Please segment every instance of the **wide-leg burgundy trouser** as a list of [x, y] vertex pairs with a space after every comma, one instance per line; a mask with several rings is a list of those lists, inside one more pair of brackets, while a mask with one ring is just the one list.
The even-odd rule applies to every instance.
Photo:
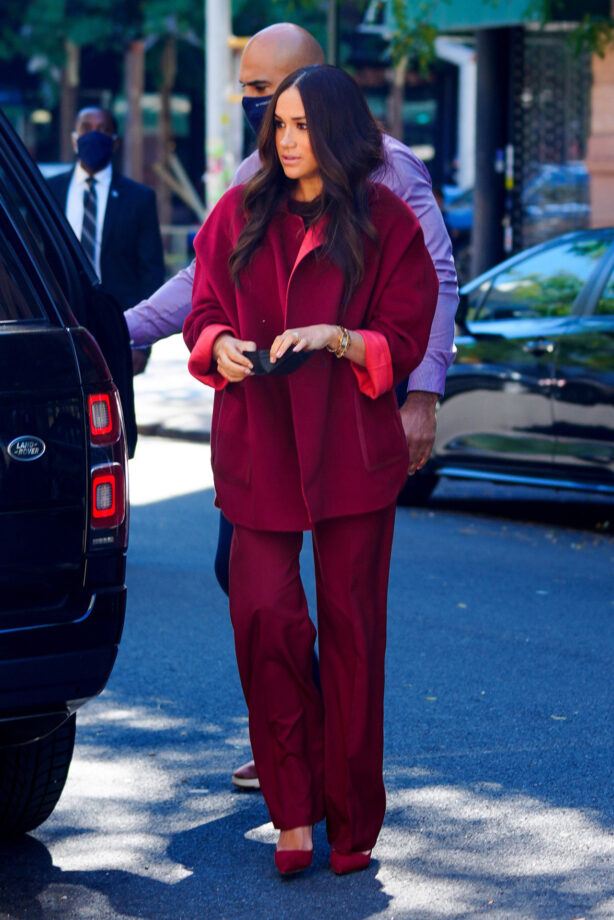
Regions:
[[313, 824], [326, 816], [329, 841], [340, 853], [368, 849], [374, 846], [385, 814], [385, 792], [382, 778], [384, 669], [386, 634], [386, 600], [395, 511], [394, 505], [376, 512], [326, 520], [313, 525], [313, 535], [318, 611], [321, 696], [313, 680], [312, 661], [316, 633], [309, 615], [298, 566], [303, 533], [256, 531], [235, 525], [230, 558], [230, 605], [240, 677], [249, 712], [250, 738], [263, 794], [275, 827], [284, 829]]

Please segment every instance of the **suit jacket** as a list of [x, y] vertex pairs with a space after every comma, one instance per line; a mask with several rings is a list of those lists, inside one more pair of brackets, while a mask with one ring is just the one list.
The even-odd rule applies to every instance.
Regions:
[[[125, 310], [147, 297], [160, 287], [164, 281], [163, 251], [154, 191], [148, 187], [127, 178], [113, 170], [103, 227], [101, 247], [101, 283], [104, 290], [111, 294]], [[73, 174], [73, 170], [48, 179], [49, 185], [61, 208], [65, 212], [69, 185]]]
[[[194, 240], [197, 258], [192, 309], [184, 324], [184, 338], [192, 352], [189, 367], [194, 376], [216, 388], [211, 437], [211, 451], [217, 502], [231, 522], [260, 530], [302, 530], [320, 519], [374, 511], [393, 503], [407, 475], [408, 451], [392, 386], [419, 364], [425, 352], [437, 298], [438, 281], [417, 219], [408, 206], [382, 185], [372, 186], [371, 217], [379, 235], [376, 243], [365, 237], [365, 275], [341, 317], [343, 277], [337, 266], [319, 256], [323, 228], [318, 224], [305, 231], [302, 219], [282, 204], [269, 223], [265, 238], [236, 287], [229, 276], [228, 259], [246, 219], [242, 207], [243, 186], [232, 189], [221, 199]], [[303, 366], [287, 377], [253, 376], [232, 385], [218, 374], [211, 353], [214, 340], [225, 328], [241, 339], [255, 341], [258, 348], [269, 348], [275, 336], [286, 328], [337, 322], [364, 334], [367, 356], [366, 369], [326, 351], [315, 351]]]

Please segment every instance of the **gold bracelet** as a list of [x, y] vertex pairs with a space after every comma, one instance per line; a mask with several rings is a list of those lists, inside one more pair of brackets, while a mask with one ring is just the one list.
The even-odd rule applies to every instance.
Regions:
[[342, 358], [351, 345], [351, 335], [348, 329], [344, 327], [338, 326], [337, 327], [340, 337], [338, 344], [334, 347], [330, 346], [326, 346], [327, 350], [334, 354], [338, 358]]
[[333, 354], [336, 354], [336, 352], [340, 346], [343, 335], [342, 327], [338, 326], [336, 328], [339, 334], [339, 342], [335, 346], [327, 345], [326, 349]]
[[335, 353], [335, 357], [339, 358], [343, 357], [346, 352], [351, 344], [351, 339], [350, 332], [344, 327], [342, 327], [342, 337], [339, 345]]

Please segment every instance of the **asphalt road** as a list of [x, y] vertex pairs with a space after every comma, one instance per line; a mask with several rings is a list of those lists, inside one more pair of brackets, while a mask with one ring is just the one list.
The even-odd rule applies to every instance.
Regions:
[[[480, 917], [495, 920], [610, 920], [614, 917], [612, 627], [614, 616], [614, 505], [535, 490], [510, 490], [451, 483], [438, 487], [428, 508], [398, 512], [391, 578], [385, 762], [389, 812], [369, 871], [339, 879], [327, 868], [328, 852], [322, 827], [316, 828], [314, 867], [301, 877], [280, 880], [273, 866], [274, 835], [260, 794], [234, 791], [229, 772], [249, 755], [245, 709], [237, 677], [225, 600], [211, 573], [217, 525], [205, 446], [143, 437], [131, 469], [132, 508], [128, 617], [118, 661], [106, 692], [79, 715], [76, 752], [65, 792], [51, 820], [20, 844], [0, 847], [0, 920], [125, 920], [259, 920], [321, 917], [325, 920], [463, 920]], [[306, 578], [311, 596], [311, 564], [305, 553]]]

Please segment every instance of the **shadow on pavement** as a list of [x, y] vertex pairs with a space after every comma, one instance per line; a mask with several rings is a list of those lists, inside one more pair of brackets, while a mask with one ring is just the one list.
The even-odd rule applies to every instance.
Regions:
[[[385, 762], [389, 812], [369, 870], [343, 879], [331, 874], [323, 825], [316, 827], [314, 866], [302, 876], [280, 879], [273, 866], [274, 835], [261, 795], [234, 791], [229, 771], [248, 757], [245, 709], [236, 672], [227, 606], [210, 570], [218, 519], [207, 491], [134, 508], [129, 574], [129, 610], [119, 658], [108, 689], [79, 715], [76, 754], [65, 793], [53, 817], [31, 837], [0, 848], [0, 920], [300, 920], [364, 920], [386, 916], [393, 920], [609, 920], [614, 914], [611, 868], [612, 787], [610, 661], [605, 637], [612, 610], [592, 606], [590, 617], [579, 615], [574, 593], [563, 580], [577, 554], [574, 535], [557, 544], [514, 527], [423, 510], [398, 517], [390, 600]], [[580, 556], [588, 574], [606, 572], [607, 559], [592, 545]], [[539, 590], [542, 567], [549, 572], [548, 592]], [[602, 597], [603, 574], [591, 589]], [[496, 562], [484, 576], [489, 551]]]
[[450, 511], [456, 513], [583, 530], [614, 534], [614, 499], [583, 493], [542, 488], [518, 487], [442, 479], [424, 508], [434, 511]]
[[77, 918], [133, 917], [142, 920], [199, 920], [203, 918], [237, 920], [259, 917], [302, 918], [306, 916], [321, 916], [335, 920], [373, 917], [385, 911], [390, 900], [376, 876], [378, 861], [374, 859], [370, 868], [356, 877], [345, 879], [336, 878], [329, 869], [321, 845], [312, 867], [300, 876], [280, 878], [273, 864], [273, 845], [260, 845], [244, 836], [251, 828], [250, 819], [242, 809], [232, 815], [168, 836], [168, 857], [189, 867], [182, 879], [169, 883], [126, 869], [62, 869], [55, 865], [49, 848], [31, 835], [12, 845], [0, 844], [0, 917], [12, 920], [41, 920], [52, 917]]

